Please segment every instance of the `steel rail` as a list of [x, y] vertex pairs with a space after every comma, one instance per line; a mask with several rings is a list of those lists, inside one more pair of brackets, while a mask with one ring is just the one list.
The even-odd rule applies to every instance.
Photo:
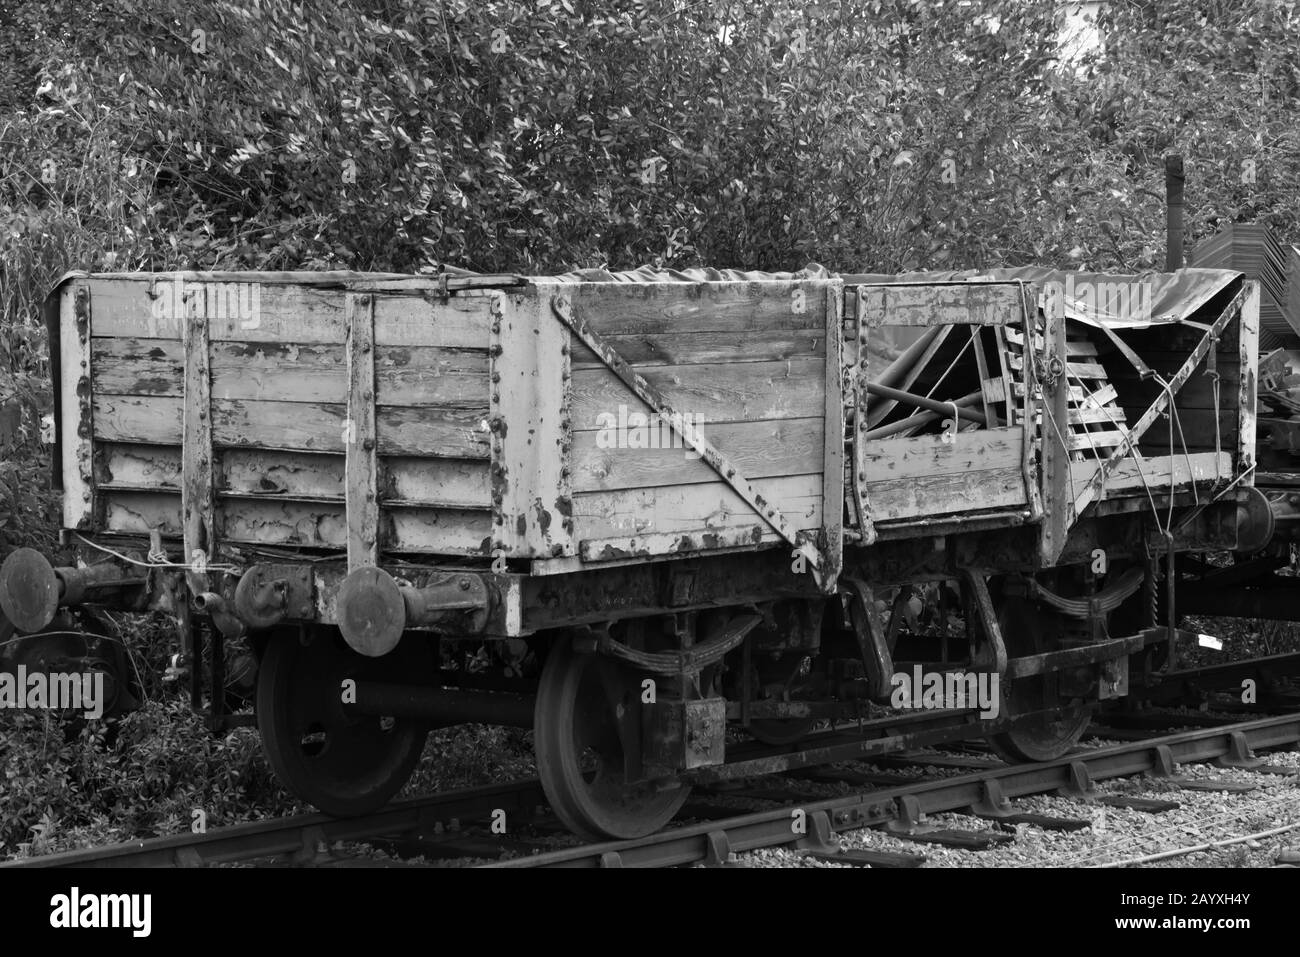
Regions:
[[351, 818], [334, 818], [316, 813], [234, 825], [196, 834], [180, 834], [2, 862], [0, 868], [188, 867], [274, 856], [293, 856], [307, 861], [315, 856], [321, 842], [355, 841], [434, 828], [434, 824], [457, 818], [487, 817], [496, 809], [529, 812], [546, 802], [538, 780], [531, 778], [505, 784], [456, 790], [394, 803], [375, 813]]
[[1010, 798], [1057, 791], [1079, 797], [1088, 796], [1095, 781], [1147, 773], [1169, 776], [1178, 764], [1199, 763], [1222, 757], [1244, 759], [1252, 749], [1275, 748], [1300, 742], [1300, 715], [1288, 715], [1178, 733], [1093, 751], [1085, 751], [1050, 762], [993, 769], [911, 785], [867, 791], [668, 830], [643, 839], [595, 844], [482, 865], [509, 868], [566, 867], [663, 867], [726, 860], [729, 853], [790, 844], [809, 850], [836, 850], [835, 832], [901, 821], [915, 822], [924, 814], [958, 811], [977, 806], [1000, 808]]

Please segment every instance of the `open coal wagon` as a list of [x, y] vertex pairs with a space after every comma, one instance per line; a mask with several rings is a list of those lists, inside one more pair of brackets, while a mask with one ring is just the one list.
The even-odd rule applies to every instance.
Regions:
[[[587, 273], [556, 277], [326, 273], [70, 274], [46, 302], [57, 393], [56, 474], [73, 565], [20, 549], [0, 568], [0, 607], [20, 631], [39, 636], [62, 607], [162, 610], [178, 623], [177, 670], [216, 727], [248, 719], [228, 709], [231, 653], [256, 664], [256, 718], [271, 764], [287, 787], [330, 814], [360, 813], [384, 804], [407, 782], [430, 728], [480, 721], [533, 728], [539, 773], [555, 812], [585, 837], [640, 835], [663, 825], [683, 804], [692, 784], [984, 734], [1013, 759], [1055, 758], [1075, 743], [1097, 701], [1125, 694], [1131, 664], [1159, 669], [1179, 642], [1171, 589], [1161, 587], [1179, 552], [1255, 548], [1273, 536], [1273, 511], [1252, 488], [1257, 291], [1236, 273], [1194, 270], [1135, 278], [1023, 270], [980, 275], [835, 276], [813, 267], [800, 273]], [[968, 697], [899, 694], [911, 676], [934, 675]], [[1113, 305], [1122, 283], [1138, 296]]]

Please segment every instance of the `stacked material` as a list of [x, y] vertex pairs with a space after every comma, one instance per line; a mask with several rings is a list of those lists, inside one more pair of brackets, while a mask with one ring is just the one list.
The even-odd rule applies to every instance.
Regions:
[[1260, 350], [1272, 350], [1280, 347], [1293, 348], [1300, 346], [1300, 248], [1279, 243], [1273, 231], [1265, 224], [1239, 223], [1230, 225], [1198, 244], [1189, 254], [1189, 265], [1206, 268], [1224, 268], [1242, 272], [1250, 279], [1260, 281], [1263, 292], [1260, 304]]

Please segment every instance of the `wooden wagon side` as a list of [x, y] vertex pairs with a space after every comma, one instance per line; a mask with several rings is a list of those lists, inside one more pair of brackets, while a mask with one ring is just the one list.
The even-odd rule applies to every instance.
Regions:
[[840, 550], [843, 410], [839, 335], [842, 289], [837, 281], [535, 284], [526, 296], [510, 297], [494, 330], [493, 362], [494, 492], [501, 499], [500, 544], [509, 556], [528, 556], [532, 575], [551, 575], [587, 568], [784, 546], [792, 552], [791, 563], [833, 585]]
[[380, 548], [409, 554], [488, 555], [490, 535], [488, 392], [490, 299], [470, 293], [440, 301], [416, 295], [354, 293], [309, 274], [237, 273], [75, 278], [60, 289], [60, 364], [83, 373], [62, 376], [62, 470], [65, 528], [103, 534], [184, 539], [186, 560], [215, 560], [225, 545], [348, 550], [355, 562], [376, 560]]

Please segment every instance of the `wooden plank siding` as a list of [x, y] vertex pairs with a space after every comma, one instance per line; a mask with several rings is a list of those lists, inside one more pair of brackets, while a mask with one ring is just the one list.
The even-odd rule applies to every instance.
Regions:
[[[648, 284], [630, 289], [621, 283], [563, 286], [575, 312], [701, 434], [797, 530], [810, 532], [841, 521], [838, 513], [822, 521], [826, 462], [830, 462], [837, 489], [841, 488], [842, 460], [827, 454], [827, 381], [835, 381], [834, 398], [838, 405], [840, 303], [843, 291], [836, 282], [769, 282], [758, 283]], [[615, 560], [633, 555], [676, 554], [709, 549], [776, 545], [782, 538], [668, 424], [663, 422], [576, 337], [572, 357], [572, 437], [571, 468], [575, 535], [584, 561]], [[833, 546], [838, 561], [838, 531]]]
[[[752, 547], [789, 547], [760, 513], [665, 425], [666, 449], [605, 443], [601, 428], [649, 409], [554, 315], [551, 300], [560, 295], [677, 410], [699, 416], [699, 432], [801, 536], [833, 551], [838, 569], [842, 518], [841, 283], [832, 280], [623, 284], [538, 282], [439, 295], [436, 288], [311, 284], [264, 278], [216, 286], [161, 275], [85, 280], [92, 303], [84, 337], [64, 336], [68, 362], [85, 356], [84, 431], [92, 436], [95, 530], [142, 537], [156, 530], [169, 539], [190, 540], [230, 544], [324, 549], [347, 554], [350, 566], [383, 560], [384, 554], [490, 556], [576, 563], [608, 560], [612, 548], [653, 556]], [[211, 531], [199, 532], [205, 507], [211, 515]]]
[[958, 433], [951, 444], [929, 435], [871, 440], [863, 452], [861, 476], [875, 523], [922, 516], [1018, 506], [1027, 502], [1022, 463], [1024, 432], [1021, 426]]
[[[381, 549], [414, 553], [487, 554], [491, 503], [488, 486], [489, 332], [491, 293], [461, 292], [447, 300], [404, 293], [373, 293], [364, 335], [349, 341], [348, 295], [344, 288], [253, 282], [216, 308], [212, 292], [185, 281], [178, 298], [171, 276], [148, 279], [87, 279], [94, 311], [85, 344], [90, 389], [84, 389], [95, 443], [95, 484], [104, 490], [97, 527], [115, 533], [146, 534], [153, 527], [174, 538], [186, 530], [180, 501], [184, 485], [195, 482], [187, 543], [202, 539], [203, 483], [210, 480], [212, 529], [219, 542], [352, 549], [353, 561], [376, 560]], [[203, 347], [201, 357], [186, 349], [186, 328]], [[211, 479], [195, 471], [206, 456]], [[208, 383], [207, 398], [195, 390], [199, 381]], [[358, 446], [348, 445], [350, 420]], [[349, 450], [355, 460], [348, 483]]]
[[[1030, 483], [1034, 481], [1031, 451], [1026, 445], [1026, 427], [1020, 414], [1017, 422], [1002, 427], [969, 429], [947, 436], [932, 434], [864, 439], [858, 433], [854, 439], [854, 492], [861, 506], [860, 526], [865, 544], [875, 542], [877, 525], [921, 520], [939, 522], [968, 513], [1013, 509], [1033, 512], [1038, 507], [1030, 498]], [[956, 326], [957, 342], [973, 342], [965, 371], [978, 385], [985, 415], [1017, 408], [1016, 395], [1023, 396], [1023, 375], [1018, 357], [1002, 354], [1003, 333], [1018, 339], [1022, 335], [1008, 325], [1025, 321], [1025, 300], [1022, 285], [1014, 282], [939, 282], [935, 283], [870, 283], [855, 288], [858, 323], [855, 333], [860, 349], [882, 334], [882, 327]], [[981, 326], [993, 326], [992, 341], [998, 344], [998, 364], [995, 370], [982, 346]], [[883, 418], [867, 416], [868, 428]], [[864, 381], [858, 388], [865, 395]], [[1006, 410], [996, 407], [1008, 402]]]

